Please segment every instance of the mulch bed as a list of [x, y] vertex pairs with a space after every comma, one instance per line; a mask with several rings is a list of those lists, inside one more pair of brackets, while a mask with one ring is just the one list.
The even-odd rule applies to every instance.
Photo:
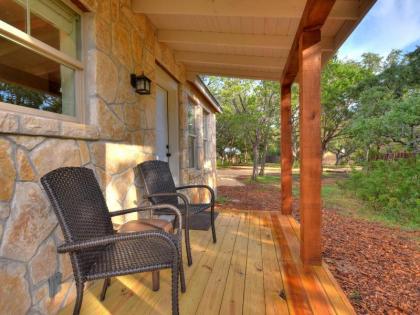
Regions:
[[[420, 314], [420, 253], [419, 246], [420, 232], [409, 232], [384, 226], [379, 223], [365, 221], [351, 216], [345, 216], [332, 209], [323, 209], [323, 256], [335, 277], [349, 298], [358, 314]], [[218, 186], [218, 195], [228, 197], [226, 202], [217, 206], [219, 210], [227, 209], [232, 210], [262, 210], [280, 211], [280, 191], [278, 186], [271, 185], [249, 184], [242, 186]], [[294, 207], [294, 216], [299, 220], [298, 204], [295, 200]]]

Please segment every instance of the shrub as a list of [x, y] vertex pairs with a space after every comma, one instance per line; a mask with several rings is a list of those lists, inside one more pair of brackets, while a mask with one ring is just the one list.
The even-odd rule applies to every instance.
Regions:
[[371, 162], [359, 171], [353, 169], [348, 179], [344, 184], [344, 188], [350, 190], [355, 193], [357, 197], [367, 202], [370, 209], [377, 215], [391, 222], [410, 226], [415, 228], [420, 226], [420, 166], [414, 158], [409, 160], [389, 161], [377, 161]]

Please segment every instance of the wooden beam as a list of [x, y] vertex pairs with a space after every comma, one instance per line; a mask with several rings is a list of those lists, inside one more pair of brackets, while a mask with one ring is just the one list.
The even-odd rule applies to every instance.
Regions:
[[277, 69], [281, 70], [285, 62], [284, 58], [267, 57], [253, 56], [241, 55], [225, 54], [207, 53], [187, 51], [177, 51], [175, 54], [177, 60], [182, 62], [189, 63], [205, 65], [214, 65], [225, 66], [223, 65], [257, 68]]
[[273, 0], [265, 0], [263, 4], [258, 5], [254, 0], [240, 0], [220, 1], [198, 0], [178, 0], [170, 6], [167, 0], [132, 0], [132, 8], [134, 12], [149, 14], [184, 15], [203, 16], [221, 16], [244, 17], [277, 17], [294, 18], [299, 17], [304, 7], [306, 0], [283, 1]]
[[291, 85], [282, 85], [281, 88], [281, 194], [282, 198], [281, 209], [282, 214], [289, 215], [292, 213], [292, 166], [293, 162], [292, 153], [292, 134], [291, 111]]
[[176, 43], [205, 44], [223, 46], [268, 48], [277, 49], [289, 49], [293, 41], [293, 37], [289, 36], [277, 35], [242, 34], [211, 32], [189, 31], [171, 30], [158, 30], [158, 40], [167, 44]]
[[342, 20], [358, 20], [360, 16], [360, 11], [359, 2], [358, 0], [348, 1], [342, 1], [338, 0], [333, 7], [329, 15], [329, 19]]
[[273, 72], [263, 71], [255, 69], [240, 69], [228, 67], [223, 67], [200, 65], [187, 65], [187, 72], [195, 73], [203, 75], [211, 75], [229, 77], [250, 79], [279, 81], [280, 76], [277, 72]]
[[319, 29], [323, 26], [333, 7], [337, 0], [308, 0], [303, 13], [288, 57], [282, 74], [281, 79], [282, 83], [286, 85], [293, 83], [298, 72], [298, 49], [300, 37], [304, 30]]
[[362, 20], [367, 13], [372, 7], [375, 4], [376, 0], [366, 0], [360, 3], [359, 12], [359, 19], [355, 20], [349, 20], [344, 22], [340, 29], [336, 34], [334, 38], [334, 50], [341, 46], [347, 38], [349, 34], [351, 34], [353, 31], [358, 25]]
[[[192, 31], [174, 30], [158, 30], [158, 41], [168, 44], [177, 44], [192, 45], [197, 44], [201, 45], [216, 46], [240, 47], [249, 48], [265, 48], [281, 50], [288, 52], [293, 42], [293, 36], [276, 35], [246, 34], [228, 33]], [[333, 37], [322, 37], [323, 47], [323, 51], [331, 51], [335, 48]]]
[[321, 129], [320, 125], [321, 107], [321, 31], [317, 29], [302, 32], [300, 36], [299, 47], [299, 69], [300, 97], [300, 203], [301, 225], [301, 259], [304, 264], [321, 265], [321, 160], [322, 156], [321, 151]]
[[[203, 16], [219, 16], [242, 17], [277, 18], [301, 18], [303, 10], [307, 0], [280, 1], [278, 0], [265, 0], [260, 3], [256, 3], [255, 0], [235, 0], [225, 1], [195, 0], [178, 0], [169, 4], [167, 0], [132, 0], [132, 8], [134, 12], [147, 14], [176, 15]], [[337, 1], [337, 6], [329, 17], [335, 19], [358, 19], [358, 0]]]

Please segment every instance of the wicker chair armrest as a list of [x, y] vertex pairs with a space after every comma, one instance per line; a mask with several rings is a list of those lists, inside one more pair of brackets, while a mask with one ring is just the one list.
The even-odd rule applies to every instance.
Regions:
[[176, 187], [176, 190], [190, 189], [193, 188], [202, 188], [206, 189], [210, 192], [211, 196], [211, 204], [214, 205], [215, 201], [215, 195], [214, 191], [210, 186], [201, 184], [190, 184], [192, 185], [187, 185]]
[[178, 225], [177, 234], [180, 234], [182, 229], [182, 216], [180, 211], [174, 206], [170, 204], [159, 204], [155, 205], [145, 206], [133, 208], [112, 212], [110, 214], [111, 217], [122, 215], [134, 212], [146, 211], [150, 210], [161, 209], [166, 209], [171, 211], [175, 213], [174, 214], [178, 219]]
[[159, 197], [172, 196], [179, 197], [183, 202], [185, 206], [185, 218], [186, 222], [188, 220], [189, 210], [189, 203], [188, 199], [184, 194], [178, 193], [154, 193], [156, 194], [145, 195], [144, 197], [149, 199], [155, 197]]
[[[64, 253], [84, 250], [88, 250], [96, 247], [101, 246], [107, 245], [118, 242], [144, 238], [157, 238], [162, 239], [172, 245], [176, 247], [175, 243], [174, 236], [170, 234], [163, 231], [159, 231], [154, 231], [137, 232], [129, 233], [124, 233], [106, 236], [107, 237], [101, 237], [93, 238], [89, 240], [66, 243], [62, 245], [57, 248], [58, 253]], [[178, 240], [175, 241], [178, 242]]]
[[112, 217], [123, 215], [134, 212], [139, 212], [151, 210], [157, 207], [145, 206], [147, 207], [137, 207], [120, 210], [111, 212], [109, 212], [109, 216]]

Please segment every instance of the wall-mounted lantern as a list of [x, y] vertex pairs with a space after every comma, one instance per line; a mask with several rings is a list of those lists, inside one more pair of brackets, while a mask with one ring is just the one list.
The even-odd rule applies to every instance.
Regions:
[[149, 95], [151, 92], [151, 80], [143, 74], [139, 76], [135, 74], [131, 74], [131, 84], [134, 89], [135, 89], [136, 93], [143, 95]]

